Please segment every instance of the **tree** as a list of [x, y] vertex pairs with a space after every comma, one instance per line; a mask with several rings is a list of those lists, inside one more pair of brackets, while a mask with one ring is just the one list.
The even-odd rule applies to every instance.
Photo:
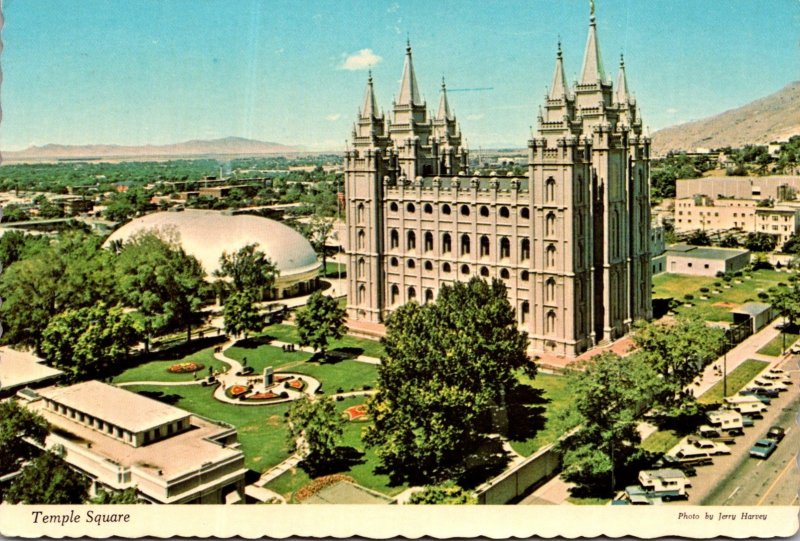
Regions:
[[711, 246], [711, 240], [706, 232], [702, 230], [694, 230], [688, 234], [686, 241], [688, 244], [696, 246]]
[[762, 232], [752, 232], [748, 234], [744, 244], [748, 250], [756, 252], [771, 252], [776, 248], [777, 242], [777, 236]]
[[47, 360], [65, 371], [71, 381], [80, 381], [88, 379], [101, 379], [107, 375], [126, 358], [130, 347], [139, 341], [139, 335], [132, 317], [124, 312], [121, 306], [109, 308], [101, 302], [92, 307], [69, 310], [52, 318], [43, 334], [42, 350]]
[[277, 268], [263, 251], [257, 250], [257, 244], [249, 244], [230, 254], [225, 251], [220, 259], [220, 268], [214, 275], [220, 278], [226, 278], [230, 279], [229, 290], [239, 292], [247, 292], [251, 298], [259, 301], [265, 298], [266, 294], [272, 287], [278, 274]]
[[39, 353], [43, 333], [51, 318], [64, 311], [93, 305], [101, 299], [113, 304], [118, 298], [117, 285], [114, 278], [111, 254], [101, 248], [101, 240], [97, 236], [80, 233], [61, 234], [56, 241], [46, 246], [39, 245], [35, 253], [10, 265], [0, 276], [0, 296], [4, 301], [0, 309], [0, 318], [6, 326], [7, 332], [3, 337], [4, 342], [35, 348]]
[[107, 490], [103, 488], [98, 489], [96, 495], [88, 502], [92, 504], [138, 504], [143, 503], [139, 498], [136, 487], [130, 487], [121, 491]]
[[13, 503], [57, 505], [58, 504], [80, 504], [86, 500], [90, 484], [89, 480], [70, 468], [56, 452], [46, 451], [23, 467], [20, 475], [14, 479], [5, 494], [6, 501]]
[[789, 238], [783, 245], [781, 251], [786, 254], [792, 254], [796, 255], [800, 254], [800, 238], [797, 234], [793, 233]]
[[4, 206], [2, 210], [2, 222], [14, 222], [27, 221], [31, 219], [30, 214], [24, 209], [18, 205], [13, 203]]
[[225, 329], [226, 333], [232, 336], [237, 336], [243, 334], [246, 338], [249, 332], [259, 332], [264, 324], [264, 318], [260, 313], [255, 300], [248, 291], [236, 291], [229, 296], [226, 301], [223, 308], [223, 313]]
[[321, 353], [324, 360], [328, 343], [331, 339], [337, 339], [342, 337], [346, 329], [344, 322], [346, 312], [344, 308], [340, 307], [337, 300], [332, 297], [327, 296], [318, 291], [310, 296], [305, 307], [299, 310], [296, 315], [296, 322], [301, 346], [310, 346]]
[[702, 371], [708, 363], [717, 358], [724, 342], [724, 333], [721, 329], [708, 326], [703, 320], [696, 316], [679, 315], [673, 323], [654, 322], [637, 324], [632, 338], [639, 350], [636, 354], [656, 370], [661, 377], [662, 390], [657, 398], [665, 409], [676, 407], [680, 409], [692, 400], [682, 392]]
[[722, 237], [719, 243], [720, 247], [731, 248], [737, 248], [741, 245], [735, 234], [729, 233]]
[[149, 352], [149, 341], [154, 334], [173, 328], [186, 327], [188, 341], [191, 337], [191, 326], [202, 319], [199, 309], [202, 303], [205, 272], [197, 259], [185, 253], [175, 237], [167, 231], [154, 230], [137, 233], [125, 243], [119, 253], [116, 266], [119, 278], [119, 283], [126, 305], [137, 310], [142, 317], [145, 348]]
[[514, 311], [508, 302], [504, 284], [494, 279], [490, 285], [475, 277], [467, 283], [461, 282], [441, 288], [437, 302], [421, 305], [411, 302], [389, 315], [385, 340], [386, 355], [379, 369], [379, 390], [369, 406], [375, 424], [367, 429], [365, 440], [368, 445], [374, 447], [381, 461], [395, 476], [435, 482], [447, 479], [464, 471], [466, 456], [473, 451], [481, 436], [477, 423], [494, 405], [504, 409], [506, 392], [516, 383], [515, 370], [525, 369], [533, 376], [536, 368], [526, 357], [527, 336], [518, 330]]
[[48, 426], [43, 418], [23, 407], [19, 406], [15, 399], [0, 402], [0, 476], [16, 471], [23, 463], [29, 461], [37, 455], [37, 449], [31, 442], [42, 446], [48, 433]]
[[323, 272], [327, 272], [327, 260], [326, 245], [329, 237], [333, 229], [333, 221], [316, 215], [313, 216], [308, 228], [305, 231], [306, 237], [313, 248], [322, 258]]
[[800, 321], [800, 286], [796, 283], [791, 287], [784, 287], [780, 288], [771, 295], [771, 304], [777, 310], [779, 314], [787, 319], [790, 326], [794, 326], [796, 322]]
[[563, 452], [563, 475], [566, 480], [576, 483], [591, 493], [610, 494], [617, 486], [617, 474], [634, 454], [640, 439], [637, 429], [637, 418], [658, 388], [658, 376], [648, 361], [637, 355], [622, 357], [608, 351], [582, 363], [581, 370], [574, 370], [569, 373], [569, 386], [571, 390], [570, 413], [579, 424], [578, 429], [557, 444]]
[[476, 504], [477, 500], [472, 493], [451, 482], [449, 482], [439, 485], [432, 485], [426, 486], [424, 490], [418, 492], [414, 492], [409, 499], [409, 503], [417, 505], [424, 504], [436, 504], [453, 505]]
[[300, 442], [300, 448], [305, 454], [304, 460], [309, 469], [314, 472], [324, 471], [337, 457], [338, 442], [343, 433], [344, 427], [344, 420], [332, 400], [325, 398], [313, 399], [305, 395], [302, 399], [293, 401], [289, 409], [289, 445], [291, 449]]

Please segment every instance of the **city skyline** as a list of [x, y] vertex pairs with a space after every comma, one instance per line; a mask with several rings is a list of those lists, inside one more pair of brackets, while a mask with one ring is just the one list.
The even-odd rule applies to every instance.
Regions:
[[[355, 118], [369, 67], [373, 72], [378, 106], [388, 112], [398, 89], [407, 38], [411, 40], [420, 88], [430, 110], [435, 109], [442, 76], [447, 82], [450, 99], [469, 147], [524, 147], [551, 79], [557, 45], [561, 41], [568, 83], [575, 81], [582, 59], [589, 2], [468, 4], [427, 6], [419, 2], [362, 4], [305, 2], [300, 10], [290, 3], [144, 2], [128, 5], [97, 1], [75, 5], [54, 1], [5, 5], [3, 36], [2, 126], [0, 148], [11, 151], [44, 144], [160, 144], [235, 136], [334, 151], [343, 150]], [[722, 112], [771, 93], [791, 82], [800, 69], [796, 28], [800, 26], [800, 3], [787, 0], [758, 5], [741, 1], [725, 4], [597, 2], [598, 33], [607, 79], [614, 79], [623, 52], [630, 85], [651, 131]]]

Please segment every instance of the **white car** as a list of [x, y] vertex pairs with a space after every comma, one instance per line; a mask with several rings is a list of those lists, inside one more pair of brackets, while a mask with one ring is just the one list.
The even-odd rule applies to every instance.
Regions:
[[692, 436], [688, 436], [681, 441], [678, 445], [667, 453], [680, 459], [698, 458], [718, 455], [731, 454], [731, 450], [726, 444]]
[[761, 375], [761, 378], [772, 381], [776, 381], [784, 384], [791, 383], [790, 377], [787, 373], [786, 375], [781, 369], [781, 373], [776, 373], [769, 371]]
[[764, 388], [771, 388], [776, 390], [780, 392], [788, 390], [788, 387], [784, 384], [780, 382], [776, 381], [771, 381], [767, 379], [762, 378], [758, 378], [753, 381], [754, 385]]
[[771, 374], [782, 375], [788, 375], [783, 369], [777, 368], [770, 368], [767, 372]]

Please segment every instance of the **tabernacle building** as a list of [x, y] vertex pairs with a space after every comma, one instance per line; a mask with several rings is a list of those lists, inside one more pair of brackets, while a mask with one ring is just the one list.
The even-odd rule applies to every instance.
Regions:
[[431, 116], [418, 88], [409, 44], [399, 91], [389, 116], [379, 110], [370, 75], [345, 161], [345, 188], [348, 234], [348, 316], [355, 321], [382, 322], [391, 311], [409, 301], [426, 302], [434, 300], [441, 285], [476, 276], [501, 279], [508, 288], [509, 300], [515, 308], [520, 328], [528, 332], [532, 349], [571, 357], [626, 334], [635, 319], [648, 319], [652, 316], [651, 298], [649, 175], [650, 140], [643, 134], [638, 107], [628, 87], [624, 63], [621, 59], [616, 85], [608, 81], [601, 58], [593, 7], [581, 76], [571, 88], [567, 83], [560, 44], [557, 52], [553, 80], [538, 118], [538, 134], [528, 142], [528, 173], [523, 176], [484, 175], [471, 171], [459, 124], [451, 108], [443, 80], [437, 113]]

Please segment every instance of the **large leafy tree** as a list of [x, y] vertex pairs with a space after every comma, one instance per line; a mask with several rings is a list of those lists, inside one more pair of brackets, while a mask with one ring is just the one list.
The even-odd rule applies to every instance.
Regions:
[[689, 405], [690, 399], [682, 392], [702, 371], [707, 364], [717, 358], [724, 341], [724, 333], [721, 329], [709, 326], [697, 316], [681, 315], [671, 322], [639, 323], [632, 337], [639, 349], [636, 354], [656, 370], [661, 377], [662, 391], [659, 395], [659, 400], [665, 409]]
[[107, 490], [102, 488], [98, 489], [96, 495], [88, 502], [92, 504], [138, 504], [143, 503], [139, 497], [135, 487], [130, 487], [121, 491]]
[[15, 471], [25, 462], [29, 461], [37, 455], [37, 448], [30, 443], [42, 445], [48, 432], [47, 423], [38, 415], [19, 405], [14, 399], [0, 402], [0, 476]]
[[149, 340], [155, 334], [173, 328], [186, 328], [188, 341], [191, 337], [191, 326], [202, 319], [199, 309], [202, 303], [205, 272], [197, 259], [185, 253], [175, 237], [167, 231], [151, 230], [141, 232], [128, 240], [121, 248], [116, 265], [119, 277], [119, 283], [126, 305], [137, 310], [142, 319], [145, 346], [149, 351]]
[[316, 473], [323, 471], [336, 460], [339, 440], [343, 434], [344, 420], [341, 414], [337, 411], [335, 403], [331, 399], [322, 398], [314, 399], [305, 397], [293, 402], [289, 410], [289, 447], [295, 447], [299, 442], [299, 447], [305, 454], [304, 461], [309, 470]]
[[427, 486], [421, 491], [413, 493], [409, 499], [409, 504], [419, 505], [423, 504], [452, 505], [476, 504], [477, 500], [471, 492], [462, 488], [452, 482], [448, 482], [443, 484]]
[[656, 391], [658, 385], [656, 371], [640, 356], [619, 357], [615, 354], [607, 352], [585, 362], [580, 368], [569, 374], [571, 397], [569, 414], [572, 418], [570, 424], [579, 423], [578, 429], [558, 444], [563, 452], [564, 475], [567, 480], [578, 484], [591, 492], [610, 493], [616, 486], [616, 475], [635, 452], [640, 439], [637, 429], [637, 417]]
[[122, 362], [127, 356], [129, 348], [140, 340], [132, 317], [124, 312], [121, 306], [109, 308], [101, 302], [92, 307], [69, 310], [52, 318], [43, 334], [42, 350], [46, 359], [65, 371], [71, 381], [79, 381], [87, 379], [98, 379], [106, 376], [112, 368]]
[[214, 273], [216, 277], [227, 279], [229, 291], [248, 293], [251, 297], [257, 300], [262, 300], [273, 285], [278, 274], [277, 268], [264, 252], [257, 249], [258, 244], [249, 244], [232, 253], [224, 252], [220, 260], [220, 269]]
[[81, 504], [87, 499], [90, 481], [70, 468], [56, 452], [46, 451], [23, 467], [20, 475], [14, 479], [4, 496], [5, 500], [11, 503], [38, 504], [56, 505], [61, 504]]
[[749, 250], [756, 252], [772, 252], [776, 247], [778, 238], [777, 236], [762, 232], [752, 232], [747, 235], [745, 242], [745, 247]]
[[800, 319], [800, 286], [796, 282], [790, 287], [782, 287], [777, 289], [771, 296], [771, 302], [773, 306], [779, 314], [787, 319], [790, 326], [794, 326]]
[[0, 295], [3, 299], [0, 315], [7, 331], [3, 338], [5, 342], [32, 347], [41, 352], [42, 334], [52, 317], [67, 310], [91, 306], [100, 300], [112, 303], [119, 298], [113, 272], [112, 255], [101, 248], [101, 239], [93, 235], [75, 232], [62, 235], [48, 246], [37, 245], [33, 254], [10, 265], [0, 276]]
[[477, 277], [468, 282], [442, 287], [437, 302], [424, 305], [410, 303], [396, 310], [387, 320], [386, 355], [379, 369], [379, 391], [370, 406], [375, 424], [365, 433], [368, 445], [373, 446], [384, 465], [398, 476], [405, 476], [428, 482], [444, 480], [463, 471], [465, 458], [481, 437], [477, 422], [491, 406], [504, 405], [505, 392], [516, 382], [514, 371], [522, 367], [534, 375], [534, 367], [525, 354], [527, 338], [517, 327], [514, 311], [508, 302], [504, 284], [496, 280], [489, 284]]
[[327, 257], [326, 246], [329, 237], [333, 229], [333, 220], [322, 217], [314, 214], [308, 227], [304, 229], [304, 233], [312, 247], [322, 257], [323, 272], [326, 272]]
[[344, 322], [345, 316], [345, 309], [339, 306], [338, 301], [332, 297], [324, 295], [320, 292], [315, 292], [309, 298], [305, 307], [298, 311], [296, 317], [296, 323], [301, 346], [309, 345], [321, 353], [324, 359], [329, 340], [341, 338], [346, 330]]
[[255, 299], [249, 291], [235, 291], [227, 298], [223, 308], [223, 313], [225, 329], [226, 333], [233, 336], [244, 335], [245, 339], [249, 333], [260, 331], [264, 324], [264, 319], [259, 310]]

